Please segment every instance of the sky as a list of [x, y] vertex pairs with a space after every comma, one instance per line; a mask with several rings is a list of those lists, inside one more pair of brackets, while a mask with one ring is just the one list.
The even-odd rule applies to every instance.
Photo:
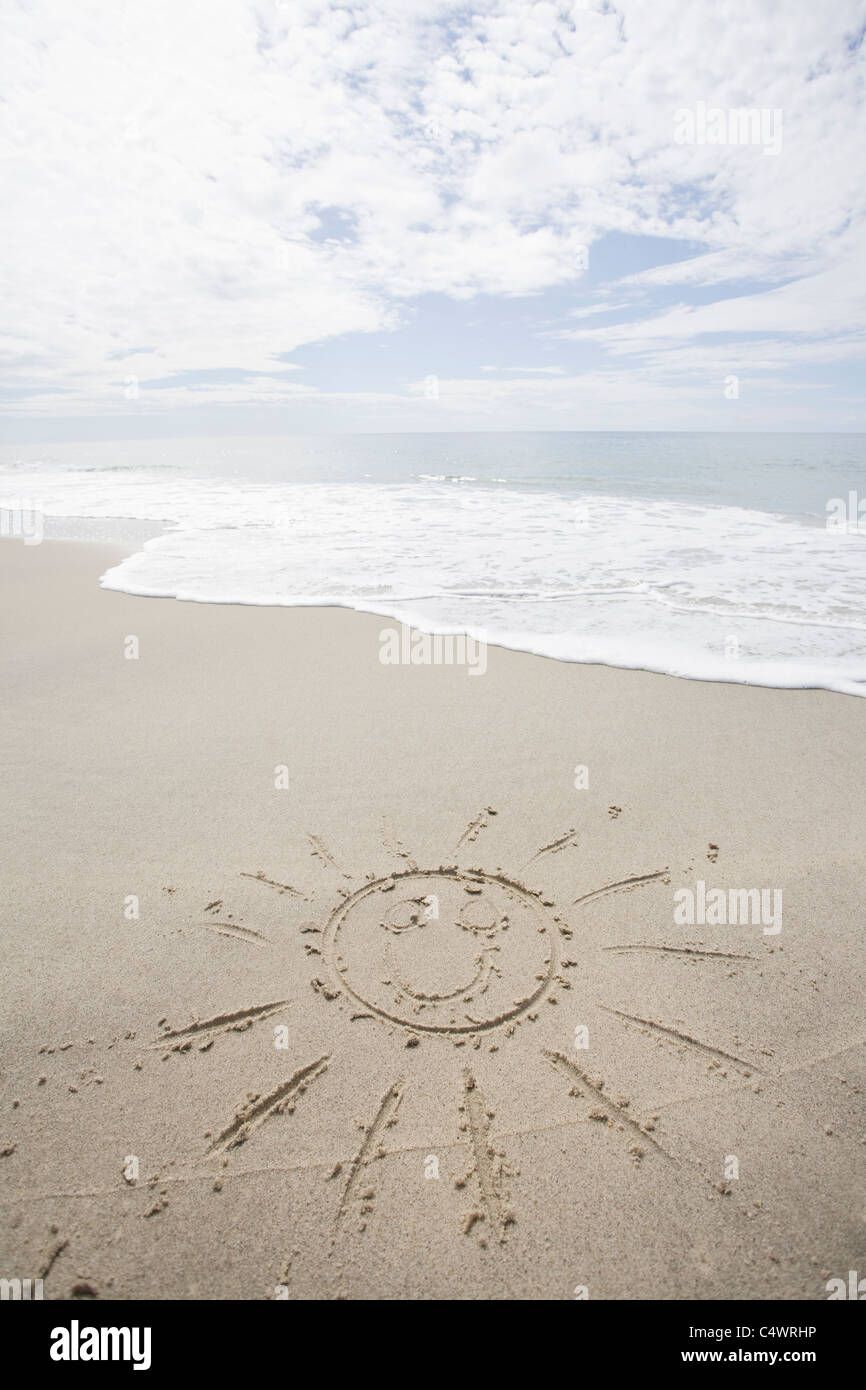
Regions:
[[586, 0], [563, 4], [514, 0], [379, 0], [343, 5], [304, 0], [147, 0], [1, 0], [0, 137], [4, 192], [0, 248], [0, 434], [8, 440], [399, 430], [600, 429], [856, 430], [866, 428], [863, 387], [866, 346], [866, 2], [852, 0]]

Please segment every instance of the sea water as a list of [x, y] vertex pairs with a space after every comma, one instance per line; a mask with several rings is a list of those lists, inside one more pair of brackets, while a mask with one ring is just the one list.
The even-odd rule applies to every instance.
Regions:
[[[439, 633], [458, 633], [563, 660], [642, 668], [698, 678], [866, 694], [866, 504], [858, 523], [856, 497], [866, 498], [863, 434], [552, 433], [401, 434], [194, 439], [4, 446], [0, 450], [0, 506], [39, 505], [46, 519], [46, 534], [130, 538], [132, 521], [149, 537], [101, 578], [107, 589], [200, 602], [348, 606]], [[850, 524], [837, 525], [841, 505]]]

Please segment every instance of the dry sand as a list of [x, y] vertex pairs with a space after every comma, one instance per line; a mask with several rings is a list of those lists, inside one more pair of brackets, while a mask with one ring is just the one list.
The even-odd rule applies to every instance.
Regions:
[[[826, 1298], [826, 1279], [866, 1268], [863, 828], [866, 823], [866, 701], [819, 692], [773, 691], [564, 664], [494, 649], [483, 678], [459, 668], [382, 666], [378, 658], [383, 619], [342, 611], [220, 607], [132, 598], [96, 587], [116, 553], [91, 545], [2, 543], [3, 962], [0, 1144], [0, 1275], [45, 1278], [45, 1297], [246, 1298], [573, 1298], [582, 1286], [592, 1298]], [[703, 879], [709, 887], [782, 889], [783, 927], [675, 925], [672, 894]], [[588, 767], [589, 788], [575, 788], [575, 766]], [[125, 659], [127, 637], [138, 638], [139, 659]]]

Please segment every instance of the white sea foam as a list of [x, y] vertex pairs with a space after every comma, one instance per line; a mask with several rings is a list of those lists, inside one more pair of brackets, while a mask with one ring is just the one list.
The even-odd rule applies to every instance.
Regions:
[[[460, 488], [430, 476], [406, 483], [289, 484], [187, 476], [167, 471], [44, 468], [28, 474], [28, 494], [39, 498], [47, 516], [127, 517], [163, 522], [168, 529], [102, 577], [105, 588], [204, 602], [293, 605], [342, 605], [395, 618], [431, 631], [484, 633], [490, 642], [562, 659], [641, 668], [700, 678], [781, 686], [816, 686], [857, 694], [866, 694], [866, 537], [836, 532], [780, 515], [738, 507], [476, 484], [460, 476]], [[0, 469], [0, 499], [14, 493], [19, 474]]]

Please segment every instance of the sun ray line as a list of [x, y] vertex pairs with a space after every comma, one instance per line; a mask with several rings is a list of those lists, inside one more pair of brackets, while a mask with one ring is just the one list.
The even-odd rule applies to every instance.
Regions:
[[567, 1076], [572, 1082], [584, 1087], [589, 1094], [604, 1110], [610, 1119], [617, 1123], [621, 1123], [639, 1140], [648, 1144], [669, 1161], [676, 1163], [676, 1159], [635, 1120], [627, 1114], [624, 1106], [605, 1094], [601, 1086], [593, 1082], [579, 1066], [561, 1052], [543, 1049], [543, 1054], [553, 1067]]
[[564, 835], [542, 847], [522, 866], [524, 870], [531, 864], [545, 855], [557, 853], [571, 845], [576, 847], [578, 842], [577, 831], [571, 827]]
[[645, 943], [633, 943], [629, 944], [603, 947], [603, 951], [620, 953], [644, 951], [666, 953], [690, 957], [756, 961], [759, 957], [749, 954], [740, 954], [686, 947], [673, 947], [661, 944]]
[[311, 847], [312, 856], [319, 858], [322, 862], [344, 878], [351, 880], [352, 875], [344, 871], [337, 862], [335, 858], [322, 837], [316, 834], [305, 832], [308, 841]]
[[332, 1054], [328, 1053], [313, 1062], [301, 1067], [286, 1081], [282, 1083], [264, 1097], [259, 1099], [238, 1112], [230, 1123], [211, 1143], [207, 1153], [227, 1150], [241, 1144], [273, 1114], [282, 1112], [296, 1096], [301, 1094], [310, 1082], [314, 1080], [327, 1068]]
[[485, 1101], [471, 1072], [467, 1068], [464, 1072], [464, 1108], [482, 1201], [488, 1223], [497, 1233], [500, 1244], [505, 1242], [507, 1228], [513, 1218], [504, 1205], [503, 1196], [497, 1185], [496, 1176], [491, 1158], [492, 1148], [489, 1119]]
[[168, 1040], [184, 1038], [206, 1032], [219, 1030], [249, 1020], [254, 1022], [267, 1017], [272, 1013], [277, 1012], [288, 1004], [290, 1000], [280, 1000], [215, 1016], [210, 1019], [194, 1023], [183, 1028], [165, 1031], [150, 1047], [159, 1048]]
[[644, 1027], [677, 1045], [683, 1043], [717, 1060], [723, 1060], [746, 1070], [761, 1073], [761, 1069], [758, 1065], [694, 1038], [673, 1027], [660, 1024], [652, 1020], [641, 1018], [604, 1005], [599, 1005], [603, 1011], [613, 1015], [626, 1022]]
[[254, 881], [262, 883], [275, 889], [281, 894], [288, 893], [305, 901], [309, 901], [309, 896], [291, 885], [285, 884], [269, 878], [261, 870], [254, 873], [241, 871], [239, 876], [248, 878]]
[[649, 874], [632, 876], [592, 891], [573, 900], [574, 904], [584, 904], [606, 895], [619, 891], [625, 891], [644, 884], [663, 879], [670, 872], [667, 867]]
[[364, 1138], [351, 1164], [334, 1222], [334, 1239], [341, 1221], [348, 1211], [348, 1207], [363, 1168], [368, 1164], [370, 1152], [384, 1128], [394, 1121], [402, 1099], [404, 1081], [401, 1077], [387, 1089], [383, 1095], [373, 1121], [365, 1130]]
[[487, 805], [478, 815], [468, 822], [455, 844], [455, 850], [462, 848], [466, 844], [475, 841], [482, 830], [486, 829], [489, 823], [489, 818], [498, 814], [493, 807]]
[[676, 1168], [689, 1168], [716, 1193], [731, 1196], [731, 1189], [721, 1180], [715, 1180], [694, 1157], [687, 1155], [673, 1155], [626, 1113], [623, 1107], [604, 1094], [603, 1090], [590, 1081], [578, 1066], [563, 1054], [543, 1049], [543, 1054], [555, 1068], [560, 1069], [571, 1075], [590, 1092], [614, 1123], [622, 1124], [633, 1132], [636, 1138], [647, 1143]]
[[403, 859], [410, 871], [418, 871], [418, 863], [414, 857], [397, 837], [394, 832], [392, 823], [387, 816], [382, 816], [382, 844], [386, 851], [395, 857]]
[[209, 920], [198, 924], [206, 928], [217, 932], [222, 935], [246, 941], [250, 944], [272, 944], [269, 938], [262, 933], [238, 923], [215, 920]]

